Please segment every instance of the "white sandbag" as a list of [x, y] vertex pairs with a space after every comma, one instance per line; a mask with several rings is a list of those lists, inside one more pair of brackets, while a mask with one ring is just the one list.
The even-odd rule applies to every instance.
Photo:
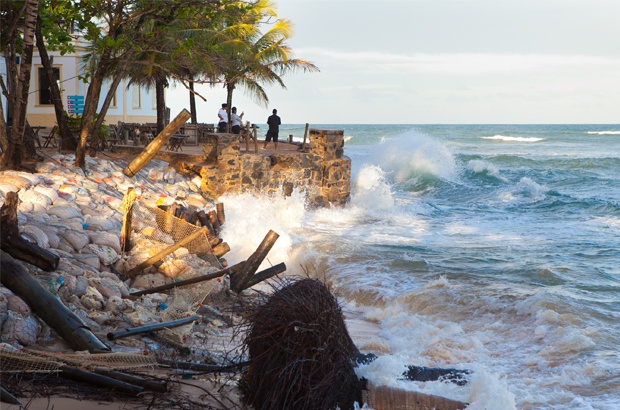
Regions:
[[40, 247], [46, 249], [50, 247], [49, 239], [45, 232], [40, 228], [36, 226], [27, 224], [20, 227], [19, 230], [21, 235], [32, 242], [37, 244]]
[[58, 229], [48, 225], [43, 224], [38, 227], [46, 234], [46, 235], [48, 239], [48, 243], [50, 248], [57, 248], [59, 243], [60, 243], [60, 238], [58, 234]]
[[33, 190], [42, 194], [48, 197], [52, 203], [58, 199], [58, 194], [56, 189], [54, 188], [43, 185], [38, 185], [33, 188]]
[[17, 211], [23, 213], [28, 214], [34, 211], [34, 204], [30, 202], [21, 202], [18, 204]]
[[121, 253], [120, 238], [119, 233], [110, 232], [102, 231], [89, 231], [88, 234], [90, 238], [92, 244], [103, 245], [113, 248], [117, 253]]
[[90, 243], [90, 239], [87, 233], [83, 231], [79, 231], [67, 229], [59, 232], [59, 236], [67, 241], [73, 248], [77, 252], [81, 251], [84, 247]]
[[8, 170], [3, 172], [6, 174], [21, 177], [26, 179], [30, 181], [30, 185], [33, 186], [37, 185], [43, 182], [40, 176], [36, 174], [28, 172], [12, 170]]
[[118, 254], [114, 249], [109, 246], [93, 244], [89, 244], [84, 247], [81, 252], [86, 253], [94, 254], [98, 256], [100, 261], [103, 266], [110, 266], [120, 258]]
[[105, 307], [105, 302], [103, 297], [99, 291], [95, 288], [91, 286], [88, 286], [84, 295], [79, 299], [85, 308], [92, 310], [101, 310]]
[[30, 180], [24, 177], [17, 175], [12, 175], [8, 173], [4, 172], [0, 174], [0, 182], [7, 183], [15, 186], [20, 189], [26, 189], [33, 185]]
[[[98, 231], [99, 230], [108, 231], [117, 230], [115, 229], [121, 230], [118, 222], [110, 218], [106, 218], [98, 216], [85, 215], [84, 220], [87, 225], [85, 229]], [[100, 216], [101, 212], [98, 213]]]
[[34, 204], [34, 203], [38, 203], [46, 208], [52, 204], [52, 199], [46, 195], [34, 189], [27, 190], [21, 190], [19, 193], [19, 198], [22, 202], [26, 202]]
[[89, 285], [97, 289], [99, 292], [106, 300], [112, 296], [121, 297], [121, 292], [119, 288], [112, 281], [108, 279], [96, 279], [94, 278], [89, 280]]
[[0, 192], [2, 196], [6, 196], [6, 193], [11, 192], [16, 192], [20, 189], [19, 188], [12, 184], [7, 182], [0, 181]]
[[48, 210], [48, 214], [56, 216], [63, 220], [74, 218], [82, 218], [82, 215], [80, 211], [70, 206], [58, 205], [52, 205]]

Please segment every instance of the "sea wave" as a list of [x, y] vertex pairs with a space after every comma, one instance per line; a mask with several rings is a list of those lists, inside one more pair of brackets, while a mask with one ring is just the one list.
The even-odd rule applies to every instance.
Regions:
[[590, 132], [586, 132], [586, 134], [591, 135], [620, 135], [620, 131], [588, 131]]
[[538, 142], [544, 140], [544, 138], [532, 137], [516, 137], [499, 135], [495, 135], [493, 136], [484, 136], [479, 138], [483, 139], [498, 140], [502, 141], [517, 142]]

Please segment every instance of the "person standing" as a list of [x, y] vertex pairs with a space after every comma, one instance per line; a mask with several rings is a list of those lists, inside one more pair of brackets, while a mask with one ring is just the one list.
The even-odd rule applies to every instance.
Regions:
[[279, 130], [279, 125], [281, 125], [281, 119], [277, 114], [277, 110], [273, 108], [272, 115], [268, 117], [267, 123], [269, 127], [267, 132], [265, 141], [263, 149], [266, 149], [268, 143], [273, 139], [274, 143], [274, 149], [277, 150], [277, 146]]
[[239, 116], [237, 113], [237, 109], [236, 107], [232, 107], [231, 112], [231, 117], [232, 133], [235, 134], [240, 134], [240, 132], [242, 124], [242, 119], [244, 115], [243, 111]]
[[218, 123], [218, 132], [222, 133], [227, 132], [228, 118], [227, 107], [227, 103], [222, 103], [221, 108], [218, 113], [219, 122]]

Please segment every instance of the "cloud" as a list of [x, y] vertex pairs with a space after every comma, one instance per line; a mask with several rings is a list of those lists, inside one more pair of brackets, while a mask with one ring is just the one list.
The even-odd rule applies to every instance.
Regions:
[[297, 50], [309, 59], [318, 61], [325, 58], [332, 67], [336, 64], [347, 64], [351, 70], [357, 67], [369, 72], [373, 67], [378, 70], [391, 73], [443, 73], [476, 74], [504, 73], [519, 72], [551, 72], [561, 70], [603, 70], [615, 71], [620, 70], [620, 58], [616, 58], [600, 56], [575, 55], [537, 54], [485, 53], [423, 54], [419, 53], [410, 55], [375, 52], [345, 52], [333, 50], [316, 48], [309, 48]]

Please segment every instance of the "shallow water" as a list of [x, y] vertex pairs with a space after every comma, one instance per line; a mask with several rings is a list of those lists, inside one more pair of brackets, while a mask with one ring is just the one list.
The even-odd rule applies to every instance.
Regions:
[[[270, 228], [281, 235], [269, 256], [272, 263], [286, 262], [289, 273], [319, 273], [327, 277], [345, 309], [361, 311], [366, 318], [379, 324], [381, 353], [377, 361], [359, 369], [360, 374], [382, 384], [443, 395], [471, 403], [469, 409], [620, 409], [620, 276], [620, 125], [311, 125], [316, 128], [343, 129], [346, 137], [345, 154], [352, 159], [352, 199], [345, 208], [304, 211], [302, 194], [270, 200], [241, 196], [225, 197], [229, 222], [223, 233], [234, 251], [228, 260], [242, 259], [252, 252]], [[462, 387], [439, 383], [415, 383], [398, 380], [406, 364], [473, 369], [471, 383]], [[304, 125], [283, 126], [281, 133], [302, 140]], [[256, 216], [249, 221], [245, 217], [250, 210]]]

